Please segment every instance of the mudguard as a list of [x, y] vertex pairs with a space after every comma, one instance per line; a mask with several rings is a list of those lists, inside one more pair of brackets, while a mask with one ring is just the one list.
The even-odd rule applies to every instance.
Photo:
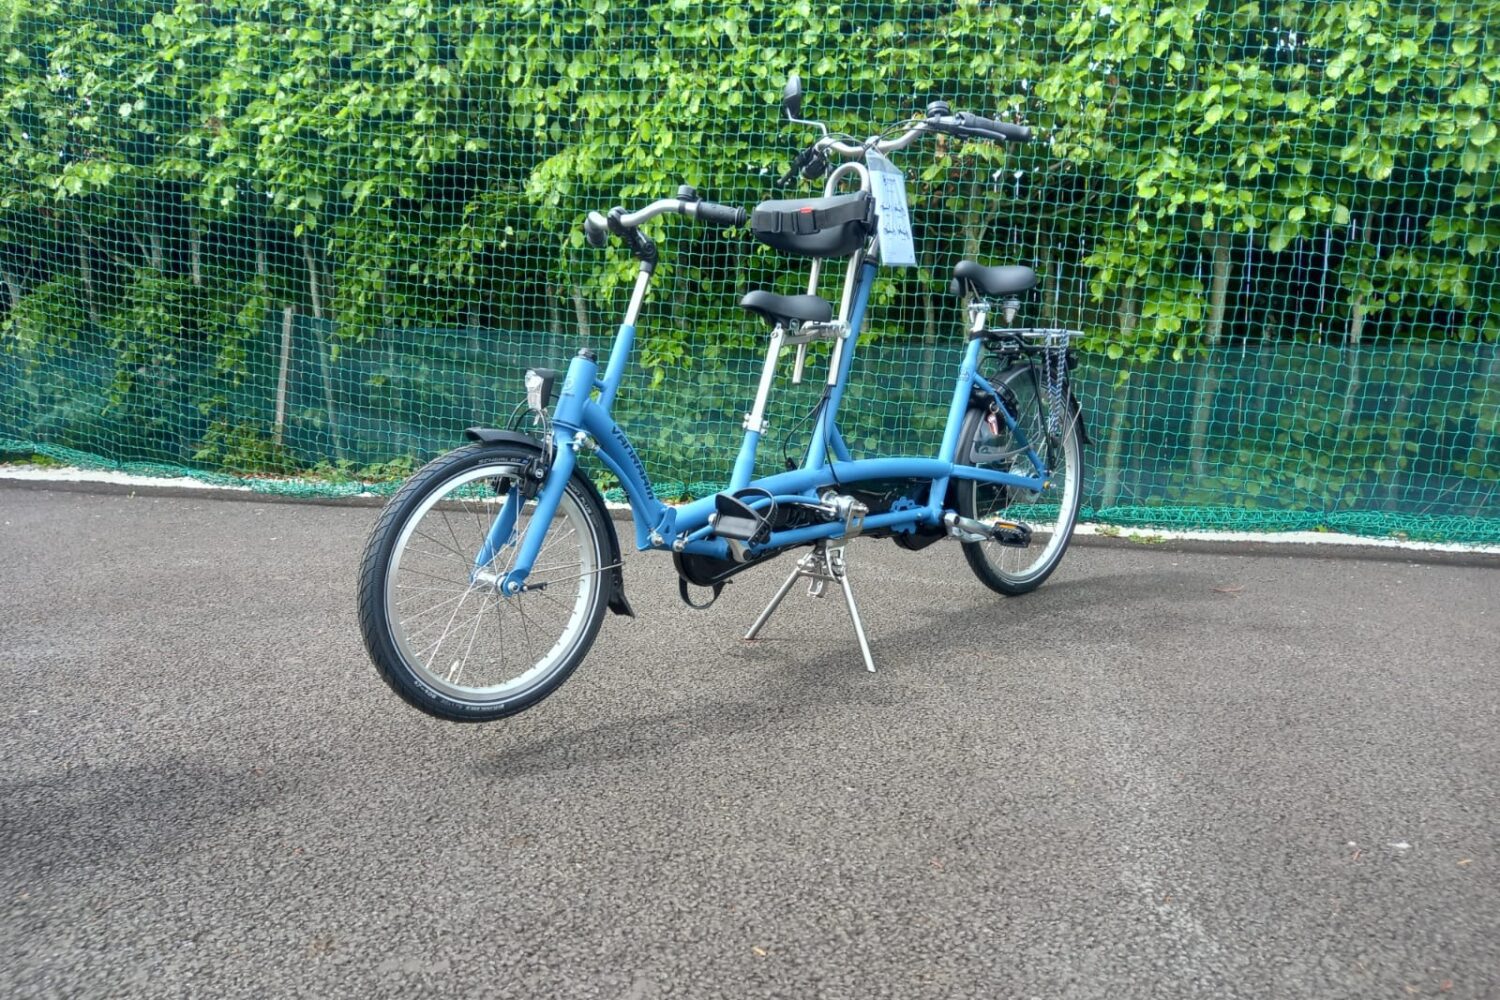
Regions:
[[[580, 469], [575, 469], [574, 478], [584, 487], [594, 502], [604, 521], [608, 561], [617, 567], [606, 574], [611, 583], [608, 607], [614, 614], [635, 617], [634, 613], [625, 596], [623, 583], [622, 554], [614, 522], [597, 487]], [[542, 443], [535, 436], [516, 431], [479, 427], [465, 429], [464, 434], [470, 441], [488, 445], [499, 444], [512, 444], [542, 452]]]
[[1081, 403], [1075, 394], [1069, 386], [1068, 396], [1080, 434], [1080, 440], [1082, 444], [1094, 444], [1089, 434], [1087, 423]]

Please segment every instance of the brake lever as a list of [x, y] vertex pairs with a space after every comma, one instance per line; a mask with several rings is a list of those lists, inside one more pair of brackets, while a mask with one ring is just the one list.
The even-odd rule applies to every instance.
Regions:
[[[815, 146], [806, 148], [794, 158], [788, 169], [774, 185], [778, 188], [786, 188], [795, 182], [799, 175], [807, 177], [806, 171], [818, 158]], [[817, 176], [822, 176], [820, 171]]]
[[826, 157], [817, 151], [816, 147], [811, 147], [809, 151], [808, 162], [802, 167], [800, 174], [803, 179], [813, 181], [820, 179], [827, 173], [828, 161]]

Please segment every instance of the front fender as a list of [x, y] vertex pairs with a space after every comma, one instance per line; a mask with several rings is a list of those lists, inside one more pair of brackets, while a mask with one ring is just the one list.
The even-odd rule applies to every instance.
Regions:
[[[616, 567], [605, 575], [610, 581], [610, 594], [607, 607], [615, 614], [634, 618], [634, 613], [625, 596], [623, 580], [622, 553], [613, 519], [598, 488], [581, 470], [576, 469], [573, 477], [592, 499], [604, 522], [605, 528], [605, 541], [608, 548], [607, 560]], [[464, 435], [471, 441], [487, 445], [512, 444], [542, 453], [543, 443], [534, 436], [517, 431], [480, 427], [475, 426], [465, 429]]]

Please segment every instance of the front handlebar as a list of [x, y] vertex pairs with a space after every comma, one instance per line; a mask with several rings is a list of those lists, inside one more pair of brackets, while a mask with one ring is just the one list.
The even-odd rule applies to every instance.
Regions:
[[998, 142], [1029, 142], [1034, 136], [1030, 127], [1003, 122], [966, 112], [947, 113], [947, 105], [935, 105], [933, 109], [946, 112], [915, 121], [907, 131], [893, 139], [854, 144], [828, 137], [821, 138], [811, 148], [820, 151], [833, 151], [847, 159], [859, 159], [871, 150], [886, 153], [904, 149], [925, 133], [937, 133]]

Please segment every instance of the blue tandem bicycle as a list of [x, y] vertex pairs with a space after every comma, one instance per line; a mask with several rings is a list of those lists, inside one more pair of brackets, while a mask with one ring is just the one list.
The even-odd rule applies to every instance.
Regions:
[[[796, 158], [787, 177], [826, 178], [824, 197], [763, 202], [752, 211], [703, 201], [689, 187], [634, 212], [589, 213], [584, 234], [594, 247], [618, 237], [640, 263], [628, 306], [603, 368], [592, 350], [580, 349], [562, 374], [537, 368], [526, 372], [527, 403], [540, 432], [470, 427], [469, 443], [424, 465], [389, 501], [370, 536], [359, 573], [359, 613], [365, 645], [383, 680], [410, 705], [442, 719], [473, 722], [500, 719], [534, 706], [563, 683], [591, 650], [607, 611], [635, 617], [625, 595], [621, 543], [598, 490], [578, 462], [589, 451], [618, 479], [629, 502], [637, 549], [672, 552], [683, 599], [697, 608], [712, 602], [729, 578], [792, 549], [807, 550], [748, 632], [753, 639], [797, 582], [807, 578], [815, 595], [832, 583], [843, 593], [866, 668], [875, 669], [848, 575], [843, 546], [855, 536], [884, 537], [915, 551], [946, 538], [957, 539], [977, 578], [1002, 595], [1032, 592], [1054, 571], [1067, 548], [1080, 507], [1085, 433], [1081, 409], [1069, 386], [1070, 330], [1011, 328], [1021, 295], [1037, 283], [1032, 268], [961, 261], [950, 290], [967, 301], [968, 333], [937, 455], [853, 458], [836, 422], [880, 261], [901, 238], [905, 191], [889, 192], [897, 172], [886, 157], [931, 134], [995, 142], [1028, 141], [1030, 129], [931, 104], [924, 115], [861, 141], [801, 118], [801, 83], [793, 77], [781, 104], [789, 120], [821, 129], [820, 137]], [[725, 491], [674, 507], [657, 499], [640, 456], [611, 414], [659, 252], [640, 226], [669, 212], [721, 227], [746, 225], [763, 244], [812, 260], [806, 294], [749, 291], [739, 304], [768, 322], [769, 341], [756, 395], [744, 421], [744, 437]], [[800, 467], [752, 479], [772, 385], [784, 350], [796, 347], [793, 382], [802, 380], [809, 343], [830, 341], [829, 369]], [[825, 261], [847, 259], [839, 308], [817, 294]], [[693, 605], [688, 587], [708, 588], [710, 601]], [[1002, 309], [1006, 325], [990, 327], [991, 310]]]

